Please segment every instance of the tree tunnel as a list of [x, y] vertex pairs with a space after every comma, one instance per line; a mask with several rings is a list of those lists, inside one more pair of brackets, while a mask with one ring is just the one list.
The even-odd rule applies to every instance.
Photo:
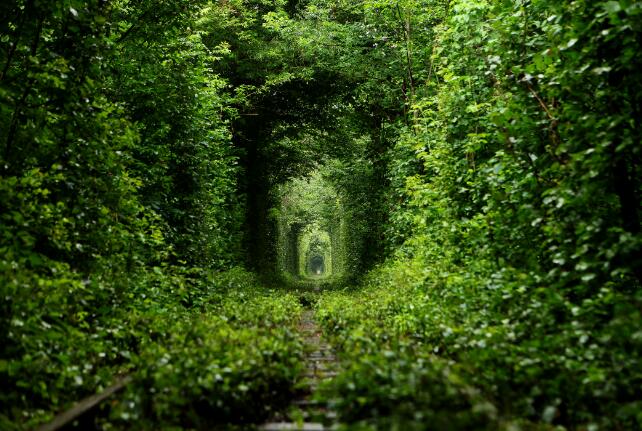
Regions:
[[327, 278], [333, 276], [332, 265], [333, 260], [331, 243], [329, 233], [320, 229], [317, 223], [306, 228], [302, 234], [297, 248], [294, 252], [299, 256], [299, 260], [298, 277], [307, 278]]
[[334, 187], [323, 175], [323, 169], [319, 168], [306, 177], [293, 179], [277, 188], [278, 197], [276, 206], [273, 210], [278, 232], [276, 245], [279, 272], [284, 278], [295, 282], [299, 281], [322, 280], [330, 281], [339, 280], [347, 275], [346, 269], [347, 247], [346, 214], [343, 207], [341, 196]]
[[[275, 273], [289, 279], [307, 279], [309, 262], [305, 258], [323, 257], [323, 272], [317, 276], [330, 281], [356, 277], [374, 264], [383, 255], [384, 247], [381, 228], [386, 217], [385, 201], [380, 198], [385, 189], [385, 165], [372, 162], [384, 152], [385, 145], [379, 114], [375, 115], [371, 106], [359, 106], [351, 95], [354, 85], [331, 74], [320, 74], [313, 80], [290, 80], [271, 87], [269, 92], [260, 92], [253, 95], [251, 108], [240, 112], [234, 122], [234, 139], [239, 149], [239, 163], [244, 171], [241, 187], [246, 213], [242, 228], [246, 265], [270, 280]], [[301, 244], [306, 232], [314, 226], [328, 238], [324, 253], [312, 253]], [[303, 198], [303, 189], [310, 191], [310, 196]]]

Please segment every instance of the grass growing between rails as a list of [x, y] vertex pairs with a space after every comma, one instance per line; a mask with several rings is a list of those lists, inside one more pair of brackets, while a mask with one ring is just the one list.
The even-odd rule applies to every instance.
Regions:
[[638, 429], [642, 422], [639, 393], [640, 371], [640, 336], [630, 325], [639, 313], [640, 296], [634, 304], [607, 286], [594, 298], [578, 306], [511, 269], [490, 277], [484, 273], [484, 263], [465, 269], [428, 268], [416, 258], [403, 261], [392, 261], [372, 272], [359, 288], [323, 293], [316, 304], [317, 319], [340, 353], [344, 371], [323, 389], [325, 398], [335, 400], [340, 421], [352, 429], [445, 430], [555, 430]]
[[[120, 373], [131, 373], [134, 381], [110, 403], [80, 424], [79, 428], [98, 425], [103, 429], [183, 429], [213, 427], [223, 424], [258, 423], [289, 401], [296, 380], [302, 369], [303, 346], [295, 331], [301, 310], [297, 297], [286, 292], [265, 289], [251, 273], [236, 269], [228, 272], [204, 276], [186, 289], [182, 301], [170, 300], [170, 291], [177, 289], [176, 282], [189, 283], [189, 277], [166, 278], [160, 276], [146, 287], [147, 295], [132, 296], [130, 306], [113, 309], [108, 313], [86, 317], [87, 325], [71, 320], [53, 321], [34, 312], [31, 319], [11, 327], [11, 335], [26, 352], [39, 350], [41, 357], [26, 354], [2, 361], [2, 379], [16, 384], [3, 393], [0, 428], [10, 430], [29, 429], [52, 418], [56, 412], [70, 407], [73, 403], [107, 385]], [[53, 328], [34, 323], [50, 321]]]

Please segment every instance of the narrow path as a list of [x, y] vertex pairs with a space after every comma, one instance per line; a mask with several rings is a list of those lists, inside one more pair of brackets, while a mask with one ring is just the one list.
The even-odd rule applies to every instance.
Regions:
[[294, 399], [286, 411], [274, 417], [271, 422], [265, 424], [259, 428], [264, 431], [321, 431], [333, 429], [337, 415], [327, 404], [316, 401], [314, 394], [320, 383], [336, 376], [338, 362], [331, 346], [322, 340], [321, 331], [314, 319], [314, 312], [306, 309], [302, 315], [299, 330], [304, 337], [306, 345], [306, 370], [299, 395]]

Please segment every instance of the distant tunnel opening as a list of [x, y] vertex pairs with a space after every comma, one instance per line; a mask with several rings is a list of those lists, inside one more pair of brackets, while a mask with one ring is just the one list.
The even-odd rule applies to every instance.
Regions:
[[324, 274], [325, 272], [325, 267], [324, 260], [323, 256], [314, 256], [310, 259], [310, 263], [309, 266], [311, 275], [316, 276], [320, 276]]
[[296, 284], [321, 281], [325, 282], [339, 282], [346, 274], [346, 250], [347, 226], [341, 197], [330, 183], [325, 180], [319, 171], [313, 171], [309, 176], [294, 179], [280, 187], [278, 205], [273, 211], [276, 217], [278, 268], [285, 281], [290, 281]]

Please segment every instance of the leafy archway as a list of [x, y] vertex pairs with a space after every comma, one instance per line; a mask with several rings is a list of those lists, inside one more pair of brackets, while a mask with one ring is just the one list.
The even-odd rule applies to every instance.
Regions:
[[345, 228], [347, 215], [343, 203], [344, 198], [324, 175], [328, 169], [322, 166], [316, 168], [305, 177], [295, 178], [278, 187], [275, 192], [277, 205], [271, 212], [276, 224], [277, 232], [276, 248], [277, 252], [277, 271], [284, 278], [294, 282], [312, 279], [320, 279], [337, 281], [349, 275], [346, 271], [347, 250], [349, 246]]

